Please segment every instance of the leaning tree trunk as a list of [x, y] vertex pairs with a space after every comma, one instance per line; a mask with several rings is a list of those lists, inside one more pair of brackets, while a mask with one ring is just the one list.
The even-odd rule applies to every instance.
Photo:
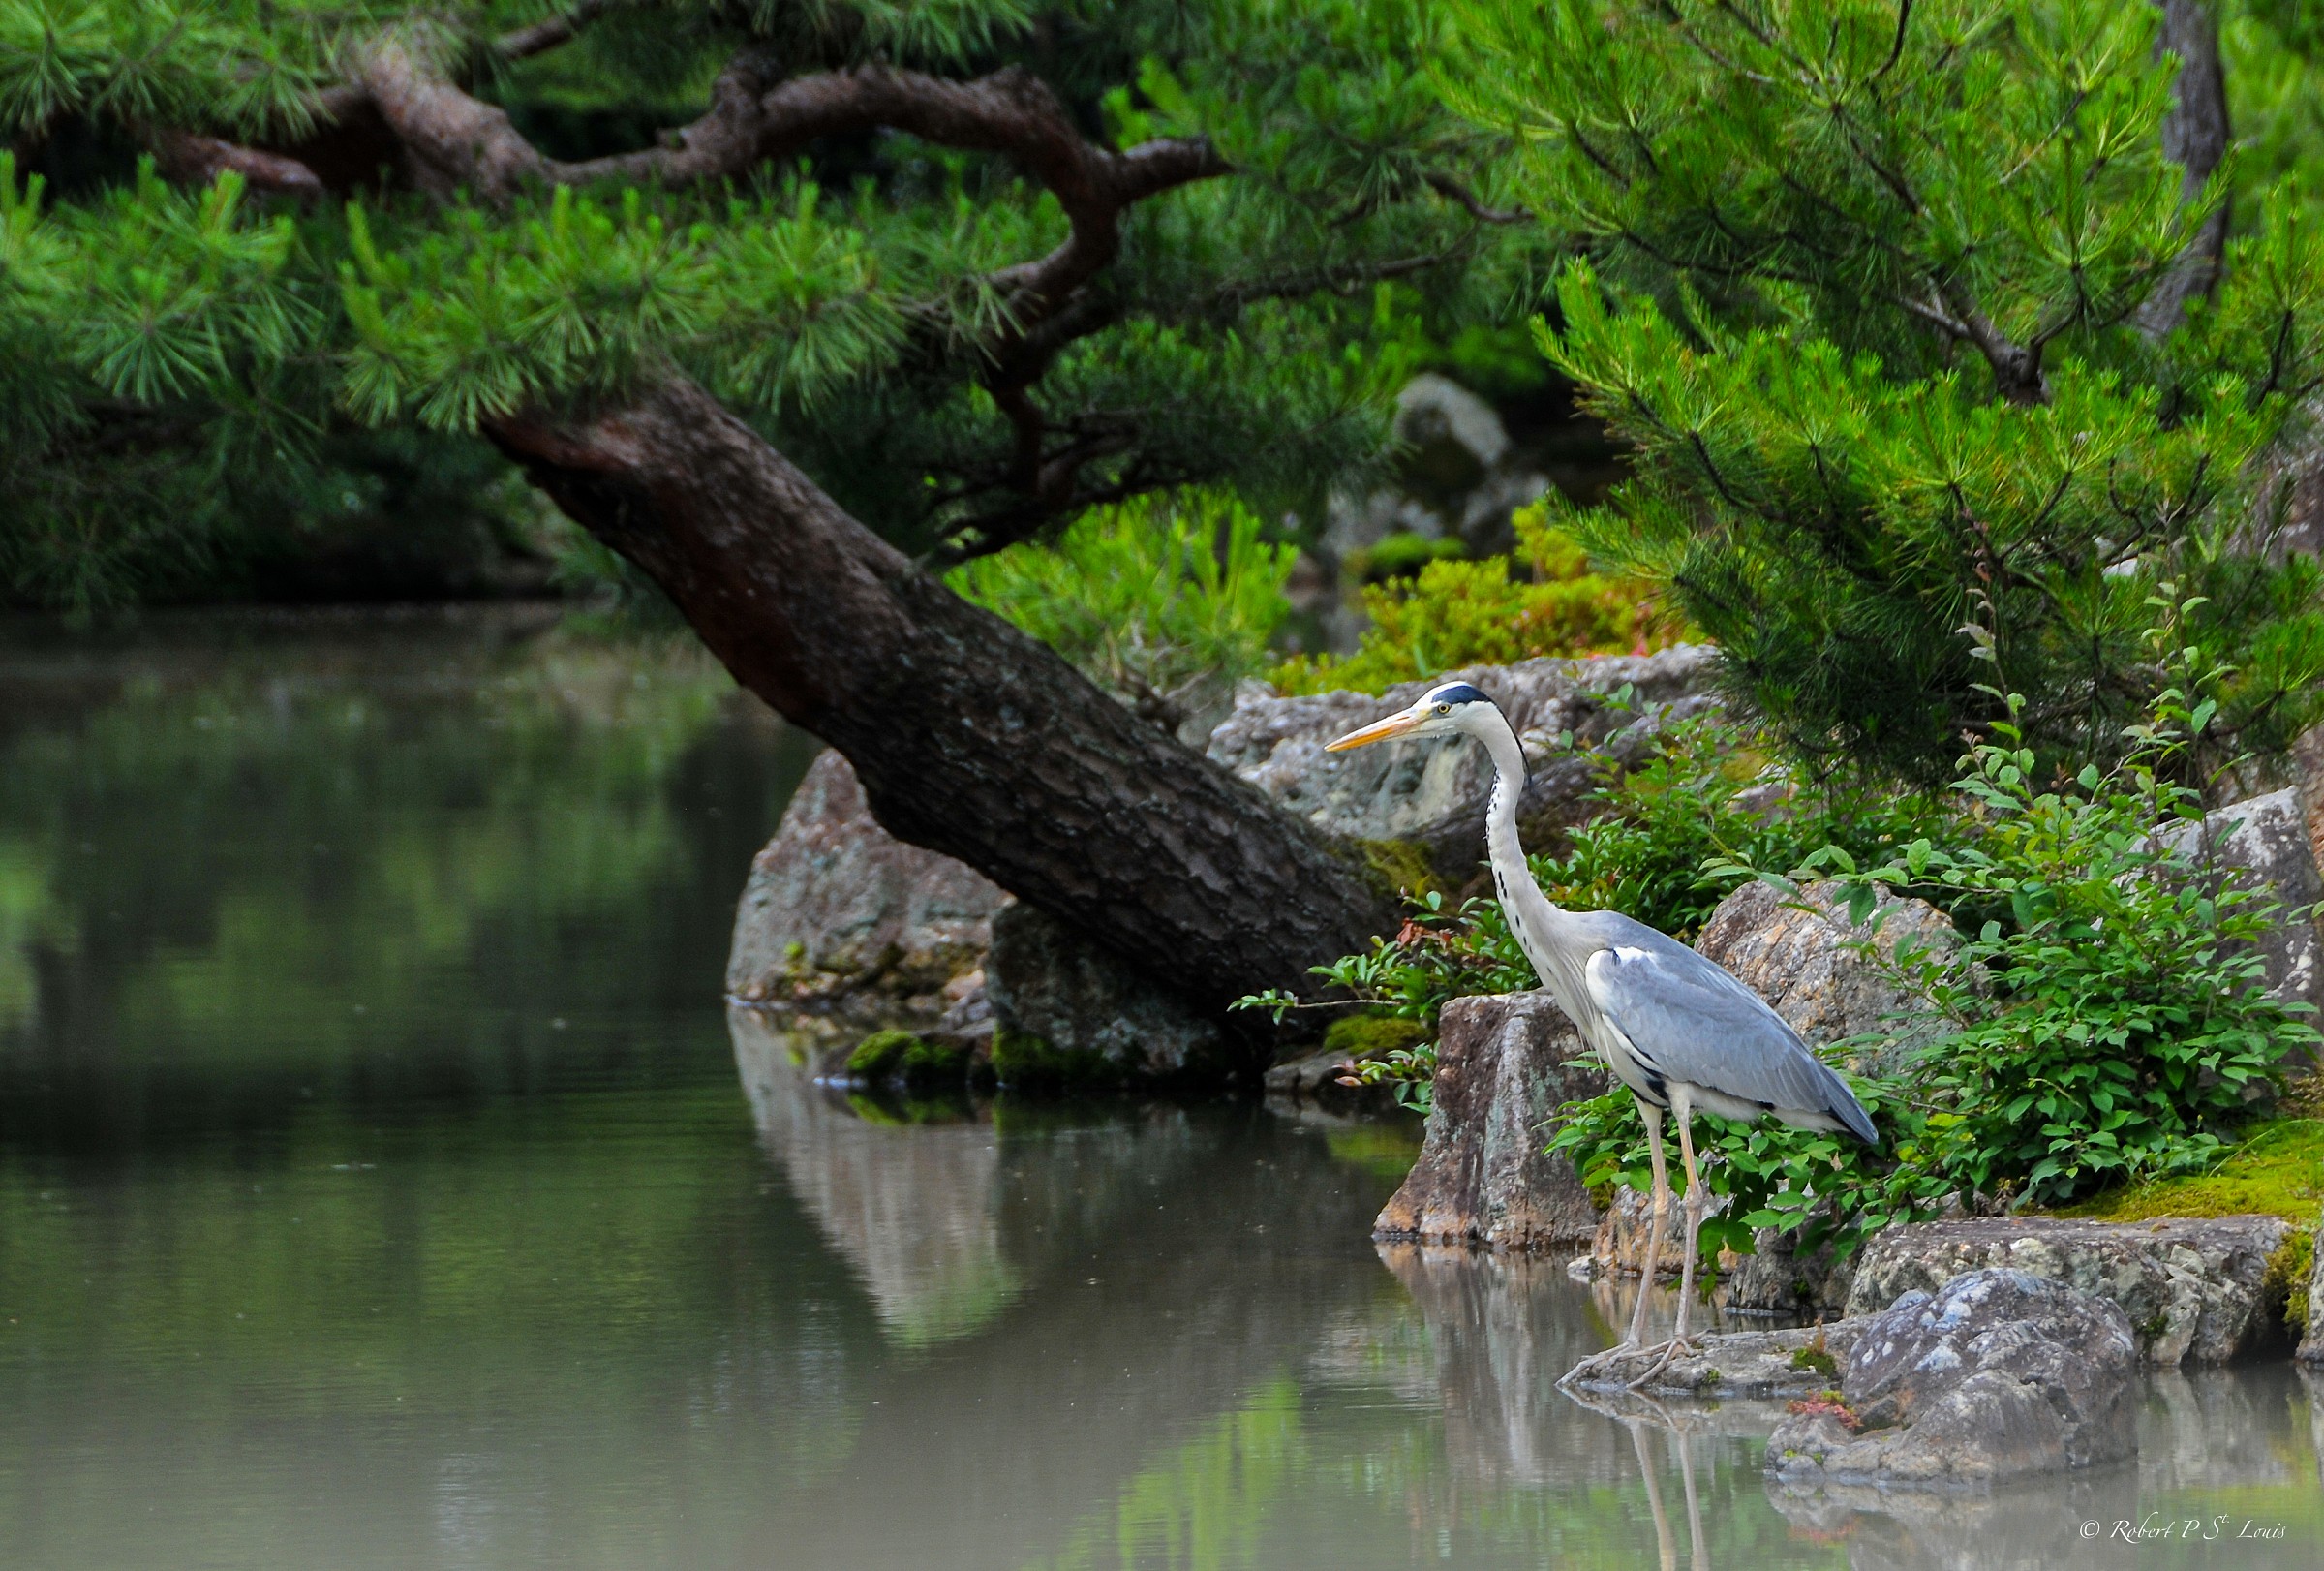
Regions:
[[740, 682], [848, 757], [880, 822], [899, 838], [958, 858], [1210, 1009], [1244, 993], [1307, 983], [1306, 968], [1356, 949], [1393, 923], [1392, 902], [1353, 860], [1253, 788], [1133, 716], [1044, 646], [955, 595], [848, 514], [778, 452], [693, 384], [675, 381], [586, 420], [534, 415], [496, 421], [490, 432], [566, 513], [651, 575]]

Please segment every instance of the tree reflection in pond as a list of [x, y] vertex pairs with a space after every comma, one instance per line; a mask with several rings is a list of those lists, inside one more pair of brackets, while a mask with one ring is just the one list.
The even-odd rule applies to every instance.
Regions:
[[[734, 894], [806, 754], [695, 656], [594, 640], [503, 612], [446, 617], [156, 624], [126, 639], [0, 643], [0, 1564], [14, 1571], [597, 1566], [767, 1571], [1462, 1567], [1872, 1567], [2304, 1565], [2324, 1560], [2315, 1392], [2278, 1367], [2155, 1380], [2135, 1468], [1972, 1502], [1786, 1492], [1762, 1478], [1763, 1411], [1596, 1414], [1556, 1392], [1554, 1376], [1604, 1335], [1607, 1309], [1551, 1261], [1373, 1247], [1367, 1230], [1414, 1144], [1411, 1126], [1279, 1115], [1255, 1106], [988, 1104], [953, 1124], [875, 1123], [808, 1083], [749, 1016], [728, 1023], [718, 990]], [[2081, 1544], [2076, 1522], [2157, 1513], [2283, 1523], [2287, 1538], [2244, 1546]]]

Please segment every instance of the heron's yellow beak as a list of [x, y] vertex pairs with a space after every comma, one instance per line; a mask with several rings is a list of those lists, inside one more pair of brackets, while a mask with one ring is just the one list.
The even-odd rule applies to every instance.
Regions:
[[1392, 715], [1326, 744], [1326, 751], [1337, 753], [1350, 750], [1408, 733], [1420, 724], [1426, 716], [1417, 707]]

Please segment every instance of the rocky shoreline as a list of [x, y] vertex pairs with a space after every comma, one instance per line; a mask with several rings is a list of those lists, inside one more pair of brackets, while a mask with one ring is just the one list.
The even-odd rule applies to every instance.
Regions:
[[[1770, 1468], [1789, 1482], [1961, 1482], [2106, 1460], [2127, 1371], [2289, 1354], [2324, 1366], [2324, 1314], [2312, 1316], [2296, 1349], [2285, 1312], [2301, 1291], [2324, 1306], [2324, 1257], [2300, 1284], [2281, 1279], [2299, 1226], [2277, 1216], [2111, 1222], [2034, 1217], [1960, 1217], [1884, 1230], [1851, 1261], [1796, 1253], [1786, 1237], [1762, 1231], [1750, 1254], [1722, 1257], [1717, 1302], [1728, 1314], [1789, 1316], [1815, 1327], [1711, 1334], [1651, 1372], [1640, 1389], [1660, 1399], [1792, 1402], [1769, 1447]], [[1235, 1032], [957, 863], [892, 840], [874, 821], [843, 758], [820, 758], [753, 870], [738, 917], [727, 987], [807, 1077], [834, 1086], [918, 1088], [933, 1063], [950, 1080], [1086, 1090], [1263, 1085], [1271, 1097], [1301, 1104], [1339, 1096], [1336, 1055], [1300, 1048], [1270, 1066]], [[1645, 1274], [1643, 1198], [1622, 1190], [1602, 1210], [1565, 1158], [1544, 1151], [1559, 1105], [1606, 1088], [1571, 1024], [1543, 993], [1454, 1000], [1441, 1015], [1434, 1103], [1419, 1159], [1375, 1224], [1382, 1242], [1561, 1259], [1573, 1275], [1617, 1279]], [[1210, 755], [1274, 800], [1408, 875], [1465, 876], [1479, 857], [1485, 777], [1472, 749], [1324, 755], [1321, 744], [1414, 693], [1285, 698], [1252, 686], [1211, 736]], [[1884, 1029], [1894, 1045], [1911, 1002], [1866, 950], [1954, 942], [1948, 920], [1920, 901], [1890, 900], [1867, 928], [1851, 924], [1835, 888], [1812, 884], [1792, 897], [1757, 883], [1729, 895], [1702, 930], [1697, 946], [1757, 990], [1812, 1044]], [[1582, 820], [1600, 769], [1635, 755], [1661, 724], [1710, 707], [1711, 651], [1680, 647], [1655, 656], [1540, 662], [1456, 673], [1495, 695], [1519, 731], [1533, 768], [1522, 816], [1536, 846]], [[2209, 855], [2261, 875], [2295, 906], [2323, 897], [2302, 790], [2286, 789], [2220, 810], [2198, 828]], [[2324, 1004], [2324, 948], [2311, 922], [2291, 922], [2265, 956], [2271, 986], [2297, 1001]], [[1960, 1376], [1949, 1385], [1896, 1371], [1903, 1347]], [[1644, 1363], [1605, 1371], [1615, 1387], [1647, 1372]], [[1674, 1242], [1652, 1271], [1676, 1274]]]

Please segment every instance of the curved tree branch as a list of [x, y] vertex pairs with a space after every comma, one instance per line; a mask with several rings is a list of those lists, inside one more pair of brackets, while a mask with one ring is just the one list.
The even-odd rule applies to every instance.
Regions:
[[320, 199], [326, 193], [323, 183], [311, 168], [294, 158], [175, 128], [144, 127], [141, 139], [152, 152], [163, 177], [182, 184], [206, 185], [228, 170], [239, 174], [251, 190], [290, 195], [306, 200]]

